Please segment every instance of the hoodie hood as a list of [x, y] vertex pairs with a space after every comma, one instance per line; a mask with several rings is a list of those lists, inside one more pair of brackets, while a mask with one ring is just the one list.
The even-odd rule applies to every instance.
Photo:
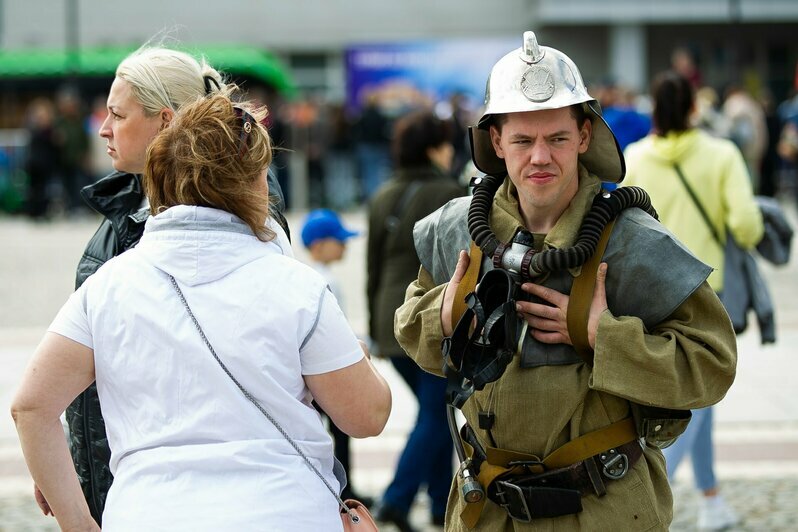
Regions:
[[653, 156], [662, 160], [670, 165], [676, 162], [684, 160], [689, 152], [694, 149], [697, 144], [696, 137], [700, 134], [698, 130], [694, 129], [680, 132], [670, 132], [665, 137], [653, 134], [646, 137], [645, 142], [649, 143], [652, 149], [649, 153]]
[[268, 225], [278, 236], [270, 242], [260, 242], [248, 226], [238, 217], [228, 212], [207, 207], [178, 205], [147, 219], [143, 237], [135, 249], [151, 264], [174, 277], [183, 284], [193, 286], [215, 281], [251, 262], [272, 254], [292, 256], [285, 234], [279, 226], [270, 219]]

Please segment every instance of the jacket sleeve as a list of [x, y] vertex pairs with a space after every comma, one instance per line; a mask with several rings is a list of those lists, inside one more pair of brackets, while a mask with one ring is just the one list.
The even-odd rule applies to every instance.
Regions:
[[751, 249], [759, 242], [762, 237], [764, 230], [762, 214], [753, 194], [752, 186], [744, 160], [739, 150], [731, 144], [726, 160], [727, 166], [721, 192], [725, 206], [726, 217], [725, 224], [737, 243], [744, 249]]
[[81, 259], [77, 265], [75, 288], [76, 290], [107, 261], [119, 253], [119, 249], [118, 240], [113, 230], [111, 223], [107, 218], [103, 218], [102, 222], [93, 236], [87, 244]]
[[404, 304], [395, 312], [394, 329], [395, 335], [400, 345], [421, 368], [430, 373], [443, 376], [443, 360], [441, 352], [441, 343], [443, 336], [440, 314], [444, 292], [447, 284], [435, 285], [431, 275], [422, 265], [419, 271], [418, 278], [409, 285], [407, 289]]
[[643, 405], [682, 410], [700, 408], [715, 404], [723, 398], [734, 379], [736, 367], [736, 338], [725, 310], [711, 287], [705, 282], [668, 317], [648, 332], [639, 318], [626, 316], [614, 317], [609, 310], [602, 314], [597, 332], [593, 374], [591, 387]]

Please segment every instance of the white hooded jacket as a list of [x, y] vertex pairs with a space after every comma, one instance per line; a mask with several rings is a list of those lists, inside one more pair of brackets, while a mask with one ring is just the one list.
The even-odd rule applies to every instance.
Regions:
[[103, 515], [103, 530], [336, 530], [340, 525], [335, 499], [267, 419], [247, 400], [212, 357], [167, 277], [175, 277], [211, 345], [230, 371], [303, 448], [333, 487], [339, 486], [332, 472], [333, 456], [331, 441], [314, 408], [302, 375], [326, 373], [354, 364], [364, 356], [354, 335], [324, 281], [315, 271], [290, 257], [287, 239], [261, 243], [241, 220], [225, 211], [195, 206], [177, 206], [147, 220], [143, 238], [135, 248], [109, 261], [70, 298], [49, 329], [93, 348], [98, 391], [112, 453], [111, 470], [115, 477]]

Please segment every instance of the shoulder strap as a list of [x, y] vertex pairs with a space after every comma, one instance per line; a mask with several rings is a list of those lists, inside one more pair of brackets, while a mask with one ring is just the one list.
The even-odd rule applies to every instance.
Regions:
[[693, 190], [689, 185], [680, 167], [676, 162], [673, 166], [679, 178], [701, 215], [717, 243], [723, 248], [725, 244], [715, 228]]
[[569, 333], [573, 346], [577, 353], [589, 366], [593, 366], [593, 352], [588, 340], [588, 320], [599, 266], [615, 223], [613, 219], [604, 228], [594, 253], [587, 262], [582, 265], [580, 275], [575, 278], [571, 290], [566, 319]]
[[401, 216], [416, 194], [425, 182], [414, 180], [406, 185], [390, 214], [385, 218], [385, 229], [388, 234], [393, 233], [398, 227], [401, 220]]
[[482, 261], [482, 252], [478, 245], [472, 240], [469, 253], [470, 261], [467, 270], [456, 291], [451, 315], [452, 321], [452, 328], [454, 329], [467, 308], [465, 300], [467, 295], [475, 290]]

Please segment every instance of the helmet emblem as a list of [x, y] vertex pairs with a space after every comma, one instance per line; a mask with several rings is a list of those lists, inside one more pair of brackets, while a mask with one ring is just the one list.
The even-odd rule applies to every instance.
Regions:
[[521, 90], [526, 98], [533, 102], [543, 102], [548, 100], [553, 96], [555, 89], [554, 77], [552, 72], [548, 67], [541, 65], [534, 65], [527, 69], [521, 78]]

